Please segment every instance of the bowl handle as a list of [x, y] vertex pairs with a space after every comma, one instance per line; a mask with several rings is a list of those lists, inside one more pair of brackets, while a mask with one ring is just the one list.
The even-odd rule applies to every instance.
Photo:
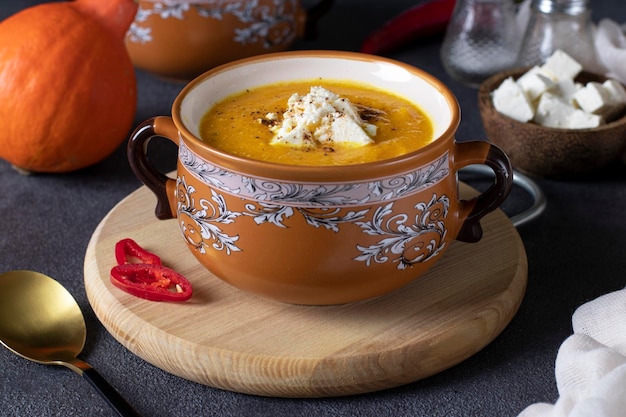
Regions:
[[484, 164], [491, 168], [495, 174], [494, 183], [485, 191], [471, 200], [460, 200], [460, 218], [463, 222], [457, 234], [456, 240], [467, 242], [476, 242], [481, 239], [483, 233], [480, 221], [484, 216], [498, 208], [510, 193], [513, 183], [513, 171], [512, 166], [506, 154], [496, 146], [485, 141], [456, 142], [455, 167], [457, 171], [463, 167], [475, 164]]
[[149, 159], [147, 153], [149, 141], [155, 137], [162, 137], [170, 140], [178, 146], [178, 141], [179, 133], [171, 117], [163, 116], [159, 116], [147, 120], [140, 124], [131, 135], [127, 145], [127, 155], [131, 168], [136, 176], [156, 195], [157, 199], [155, 214], [158, 219], [164, 220], [176, 217], [176, 202], [175, 195], [176, 181], [170, 178], [156, 169]]

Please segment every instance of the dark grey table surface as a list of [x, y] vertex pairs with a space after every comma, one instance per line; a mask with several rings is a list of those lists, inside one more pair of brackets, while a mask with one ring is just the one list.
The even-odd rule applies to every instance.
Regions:
[[[347, 397], [320, 399], [286, 399], [251, 396], [203, 386], [166, 373], [129, 352], [103, 328], [88, 303], [82, 281], [85, 249], [96, 226], [114, 205], [141, 185], [128, 166], [123, 145], [112, 156], [92, 167], [68, 174], [23, 176], [15, 172], [7, 162], [0, 161], [0, 272], [16, 269], [32, 269], [50, 275], [65, 285], [78, 301], [86, 317], [88, 339], [81, 357], [92, 365], [143, 415], [148, 416], [419, 416], [514, 416], [534, 402], [554, 402], [558, 396], [554, 376], [554, 362], [559, 346], [571, 332], [571, 314], [582, 303], [626, 286], [626, 168], [618, 163], [594, 175], [576, 181], [536, 180], [549, 199], [543, 216], [518, 228], [527, 251], [529, 268], [527, 292], [518, 314], [500, 336], [477, 354], [458, 365], [429, 378], [386, 391]], [[0, 352], [0, 416], [110, 416], [115, 415], [88, 383], [66, 368], [38, 365], [18, 357], [3, 348]], [[418, 1], [404, 0], [385, 1], [337, 0], [332, 10], [321, 21], [318, 40], [297, 43], [293, 48], [357, 50], [365, 36], [380, 24]], [[484, 139], [484, 133], [478, 113], [476, 91], [451, 80], [444, 71], [439, 58], [440, 39], [416, 44], [388, 55], [427, 70], [442, 79], [458, 97], [463, 114], [457, 140]], [[139, 98], [135, 124], [155, 115], [166, 115], [182, 84], [170, 83], [138, 71]], [[593, 20], [609, 17], [619, 22], [626, 22], [626, 9], [620, 1], [592, 0]], [[157, 144], [152, 155], [164, 170], [174, 170], [175, 157], [173, 148]], [[1, 0], [0, 20], [39, 1], [34, 0]], [[528, 199], [523, 192], [514, 192], [503, 208], [510, 215], [522, 208]]]

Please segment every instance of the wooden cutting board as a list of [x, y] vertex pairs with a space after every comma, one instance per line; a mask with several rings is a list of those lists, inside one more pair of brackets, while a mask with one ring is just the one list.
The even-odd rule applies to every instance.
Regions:
[[[201, 267], [185, 246], [175, 220], [159, 221], [154, 216], [155, 196], [143, 186], [116, 205], [95, 230], [87, 249], [84, 268], [86, 292], [95, 314], [114, 338], [136, 355], [168, 372], [205, 385], [243, 393], [283, 397], [326, 397], [370, 392], [398, 386], [430, 376], [463, 361], [491, 342], [510, 322], [522, 301], [527, 281], [527, 259], [521, 239], [507, 217], [499, 210], [483, 219], [484, 238], [476, 244], [454, 242], [438, 264], [424, 276], [403, 289], [373, 300], [338, 306], [299, 306], [280, 303], [245, 293], [223, 282]], [[112, 286], [109, 280], [109, 272], [115, 262], [113, 245], [124, 237], [131, 237], [147, 249], [160, 255], [164, 264], [188, 276], [194, 287], [194, 297], [185, 303], [162, 303], [146, 301], [127, 294]], [[462, 183], [462, 193], [474, 192]]]

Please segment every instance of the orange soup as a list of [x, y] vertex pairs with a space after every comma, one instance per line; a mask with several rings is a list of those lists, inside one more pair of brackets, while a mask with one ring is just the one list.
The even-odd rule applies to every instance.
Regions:
[[[226, 98], [209, 109], [202, 119], [200, 125], [201, 138], [207, 143], [226, 152], [239, 156], [278, 163], [315, 166], [357, 164], [392, 158], [421, 148], [433, 140], [433, 125], [425, 112], [404, 98], [389, 92], [349, 81], [315, 79], [273, 84], [246, 90]], [[370, 137], [374, 142], [361, 146], [322, 146], [312, 149], [271, 143], [275, 134], [268, 126], [267, 114], [279, 115], [275, 122], [280, 123], [290, 97], [295, 93], [306, 95], [312, 86], [320, 86], [350, 101], [357, 108], [361, 119], [376, 126], [376, 134]]]

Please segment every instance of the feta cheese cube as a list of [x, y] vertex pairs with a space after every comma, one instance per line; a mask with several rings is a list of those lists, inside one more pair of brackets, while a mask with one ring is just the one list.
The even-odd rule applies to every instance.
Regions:
[[568, 128], [575, 129], [594, 128], [604, 124], [604, 120], [601, 116], [593, 114], [588, 113], [580, 109], [576, 109], [570, 116], [568, 122]]
[[607, 115], [611, 110], [612, 106], [610, 93], [600, 84], [596, 82], [589, 82], [584, 87], [577, 91], [574, 97], [581, 109], [588, 113], [600, 115]]
[[610, 79], [605, 81], [602, 85], [610, 97], [611, 106], [612, 106], [605, 116], [605, 118], [607, 121], [615, 119], [623, 114], [623, 113], [626, 108], [626, 91], [620, 82]]
[[536, 66], [520, 77], [517, 82], [531, 101], [535, 100], [542, 94], [547, 91], [553, 91], [556, 87], [556, 83], [543, 73], [540, 67]]
[[521, 122], [527, 122], [533, 119], [534, 109], [528, 97], [519, 85], [511, 76], [503, 81], [499, 87], [493, 93], [492, 98], [495, 109], [499, 112]]
[[568, 121], [570, 117], [576, 109], [557, 95], [548, 93], [542, 95], [537, 106], [537, 109], [533, 121], [539, 124], [547, 127], [562, 128], [568, 128]]
[[577, 91], [582, 88], [582, 84], [576, 83], [571, 79], [564, 79], [556, 82], [556, 87], [554, 91], [567, 102], [573, 105], [577, 105], [574, 98]]
[[327, 145], [340, 144], [354, 146], [362, 146], [373, 142], [372, 140], [359, 124], [349, 116], [345, 114], [335, 114], [326, 116], [327, 120], [323, 120], [319, 127], [314, 132], [314, 138], [323, 146]]
[[282, 127], [277, 133], [271, 143], [279, 143], [302, 149], [314, 149], [316, 145], [310, 132], [303, 124], [294, 126], [293, 128]]
[[579, 63], [569, 55], [561, 50], [556, 50], [546, 61], [541, 67], [542, 71], [555, 81], [566, 79], [575, 79], [578, 74], [582, 71], [582, 65]]
[[591, 128], [600, 126], [604, 122], [601, 116], [588, 113], [581, 109], [577, 109], [557, 95], [547, 93], [542, 95], [538, 105], [534, 120], [538, 124], [548, 127], [558, 128], [573, 129]]
[[626, 105], [626, 91], [620, 82], [610, 79], [601, 84], [604, 88], [609, 94], [613, 103], [618, 104]]

